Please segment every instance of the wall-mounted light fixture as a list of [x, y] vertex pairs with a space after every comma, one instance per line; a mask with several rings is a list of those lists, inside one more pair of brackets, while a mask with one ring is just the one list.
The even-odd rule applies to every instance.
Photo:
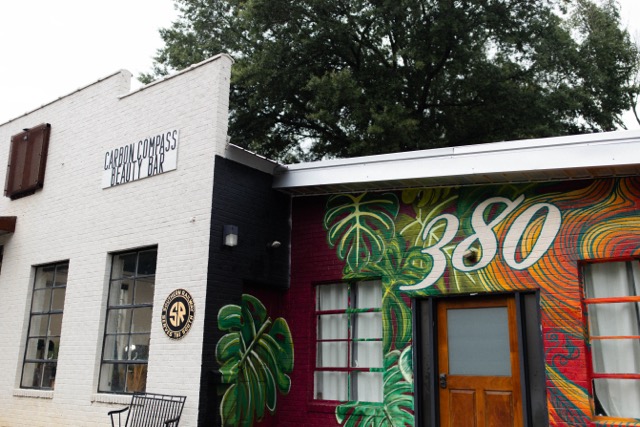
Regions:
[[234, 225], [223, 225], [223, 244], [229, 247], [233, 247], [237, 246], [238, 242], [238, 227]]
[[270, 249], [276, 249], [280, 247], [281, 246], [281, 242], [277, 240], [273, 240], [267, 244], [267, 247]]

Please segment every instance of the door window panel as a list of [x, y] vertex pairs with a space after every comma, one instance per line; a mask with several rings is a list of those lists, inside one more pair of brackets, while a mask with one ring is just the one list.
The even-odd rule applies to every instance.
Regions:
[[490, 307], [486, 308], [452, 309], [447, 310], [447, 318], [449, 354], [449, 373], [453, 375], [498, 376], [511, 376], [511, 370], [508, 313], [507, 307]]

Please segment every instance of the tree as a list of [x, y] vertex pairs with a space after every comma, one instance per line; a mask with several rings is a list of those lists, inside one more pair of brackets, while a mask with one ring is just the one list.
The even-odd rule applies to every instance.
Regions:
[[288, 160], [354, 156], [489, 142], [494, 141], [613, 130], [621, 125], [621, 113], [631, 108], [639, 87], [634, 81], [638, 67], [638, 50], [622, 27], [616, 0], [449, 0], [175, 0], [181, 17], [169, 27], [159, 31], [166, 45], [158, 51], [152, 73], [140, 76], [147, 82], [172, 70], [179, 70], [223, 51], [234, 57], [230, 106], [230, 135], [234, 143], [270, 157]]

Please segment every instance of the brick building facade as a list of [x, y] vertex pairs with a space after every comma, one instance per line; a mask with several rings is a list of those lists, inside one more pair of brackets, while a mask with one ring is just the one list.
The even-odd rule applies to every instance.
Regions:
[[[229, 144], [227, 133], [230, 57], [221, 55], [130, 93], [128, 72], [121, 71], [0, 126], [0, 164], [7, 163], [5, 195], [0, 202], [1, 288], [5, 309], [0, 312], [0, 426], [108, 425], [107, 412], [127, 404], [133, 391], [187, 395], [181, 425], [343, 426], [493, 425], [536, 426], [640, 426], [640, 171], [640, 132], [623, 132], [510, 142], [282, 166]], [[192, 304], [172, 312], [175, 296], [184, 296]]]
[[638, 132], [611, 133], [491, 144], [293, 165], [277, 177], [275, 187], [292, 195], [292, 272], [287, 314], [297, 355], [291, 390], [277, 416], [277, 425], [378, 425], [623, 426], [640, 425], [640, 311], [640, 194]]
[[[125, 380], [107, 372], [130, 362], [141, 359], [148, 362], [145, 388], [158, 392], [188, 396], [183, 417], [184, 425], [197, 425], [205, 313], [202, 302], [206, 298], [215, 156], [225, 153], [231, 59], [223, 54], [172, 77], [130, 93], [130, 74], [123, 70], [0, 126], [0, 164], [8, 164], [11, 137], [45, 122], [51, 127], [43, 186], [33, 194], [17, 198], [2, 197], [0, 208], [3, 217], [16, 217], [15, 231], [1, 236], [4, 252], [0, 282], [3, 300], [12, 309], [0, 313], [1, 333], [0, 426], [35, 425], [107, 425], [106, 411], [120, 407], [131, 398], [118, 392], [144, 388], [144, 384], [133, 384], [133, 369], [145, 377], [146, 364], [131, 364]], [[197, 303], [191, 331], [178, 341], [167, 338], [159, 321], [164, 301], [176, 289], [186, 289]], [[121, 293], [137, 291], [136, 299], [114, 302], [110, 296], [116, 260], [128, 255], [151, 258], [145, 271], [135, 271], [127, 284], [123, 280]], [[124, 331], [105, 326], [108, 310], [113, 319], [127, 310], [137, 311], [130, 338], [117, 340], [121, 347], [117, 356], [105, 354], [115, 348], [108, 340]], [[47, 275], [48, 267], [57, 267], [58, 302], [41, 304], [39, 278]], [[156, 170], [144, 179], [124, 178], [128, 166], [147, 172], [151, 162], [156, 160]], [[173, 143], [177, 143], [176, 170], [159, 170], [161, 153], [169, 163]], [[153, 139], [164, 137], [165, 147], [145, 151]], [[143, 297], [144, 283], [140, 274], [155, 282]], [[138, 355], [124, 349], [137, 341]], [[119, 155], [131, 148], [136, 155]], [[105, 363], [115, 359], [123, 365]], [[118, 178], [111, 182], [111, 170]]]

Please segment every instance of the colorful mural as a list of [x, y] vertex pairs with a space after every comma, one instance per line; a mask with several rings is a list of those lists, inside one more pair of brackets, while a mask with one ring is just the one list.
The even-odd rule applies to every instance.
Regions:
[[273, 415], [276, 409], [278, 393], [285, 394], [289, 393], [291, 382], [289, 375], [293, 369], [294, 361], [294, 352], [292, 336], [287, 323], [282, 317], [272, 321], [262, 303], [256, 298], [247, 294], [243, 294], [241, 305], [227, 305], [221, 308], [218, 314], [218, 325], [221, 330], [229, 332], [219, 340], [216, 349], [216, 356], [224, 383], [230, 384], [224, 394], [220, 408], [223, 426], [251, 426], [256, 422], [262, 420], [266, 410]]
[[548, 407], [551, 426], [589, 425], [591, 416], [586, 360], [586, 343], [579, 282], [579, 260], [599, 260], [640, 255], [640, 178], [622, 179], [565, 183], [430, 189], [408, 189], [401, 192], [341, 194], [328, 197], [323, 223], [329, 245], [343, 264], [343, 279], [381, 278], [384, 286], [383, 299], [384, 402], [380, 404], [361, 402], [347, 402], [336, 407], [336, 420], [344, 426], [410, 426], [414, 425], [411, 368], [412, 323], [409, 297], [539, 289], [547, 376]]

